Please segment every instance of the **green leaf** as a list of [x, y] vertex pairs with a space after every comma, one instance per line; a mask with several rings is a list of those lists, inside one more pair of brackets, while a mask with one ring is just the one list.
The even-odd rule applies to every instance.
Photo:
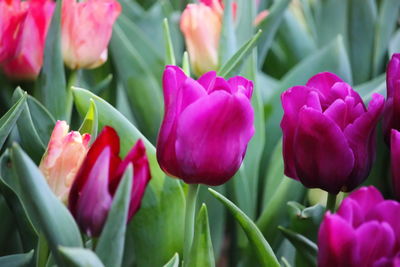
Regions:
[[[25, 106], [17, 122], [18, 131], [21, 141], [21, 145], [35, 162], [39, 163], [46, 149], [50, 136], [55, 124], [55, 121], [51, 114], [47, 111], [45, 107], [38, 102], [35, 98], [28, 96], [27, 101], [24, 105]], [[13, 101], [15, 101], [25, 94], [19, 87], [13, 92]]]
[[93, 143], [97, 136], [98, 130], [98, 115], [96, 105], [94, 101], [90, 99], [90, 105], [83, 122], [80, 128], [79, 127], [79, 132], [82, 134], [86, 133], [91, 134], [91, 143]]
[[325, 213], [325, 207], [319, 204], [309, 207], [305, 207], [298, 203], [293, 201], [288, 202], [289, 209], [289, 213], [291, 218], [290, 229], [296, 232], [305, 236], [315, 242], [317, 239], [319, 227]]
[[393, 33], [395, 29], [398, 17], [400, 5], [400, 1], [396, 0], [382, 0], [380, 4], [379, 14], [376, 25], [375, 32], [375, 40], [373, 60], [373, 77], [383, 72], [384, 70], [385, 59], [386, 59], [389, 42]]
[[37, 97], [51, 113], [57, 119], [69, 120], [71, 114], [72, 102], [72, 98], [70, 90], [67, 87], [64, 69], [63, 56], [61, 50], [61, 1], [57, 1], [56, 8], [53, 15], [46, 41], [43, 66], [42, 70], [36, 84], [36, 92], [38, 93]]
[[258, 227], [270, 244], [274, 247], [278, 247], [281, 241], [281, 236], [277, 229], [278, 225], [287, 221], [287, 202], [291, 200], [300, 200], [304, 195], [304, 187], [299, 182], [284, 176], [284, 165], [282, 155], [282, 143], [281, 139], [276, 145], [268, 166], [268, 171], [266, 174], [266, 182], [264, 190], [262, 210], [261, 214], [256, 222]]
[[179, 267], [179, 254], [177, 253], [173, 254], [175, 255], [162, 267]]
[[25, 92], [12, 107], [1, 117], [0, 122], [0, 149], [1, 149], [9, 134], [13, 128], [21, 113], [25, 106], [27, 95]]
[[163, 103], [162, 92], [159, 80], [151, 71], [143, 54], [140, 54], [129, 39], [126, 33], [122, 29], [119, 20], [114, 25], [114, 31], [110, 45], [110, 49], [113, 55], [112, 59], [116, 68], [116, 72], [122, 82], [127, 94], [132, 111], [139, 128], [152, 142], [155, 142], [163, 114]]
[[96, 248], [96, 253], [102, 261], [106, 267], [116, 267], [121, 266], [123, 255], [123, 250], [125, 241], [126, 225], [128, 218], [128, 213], [131, 196], [133, 170], [133, 166], [131, 163], [127, 168], [119, 185], [112, 204], [111, 208], [104, 226]]
[[105, 266], [103, 264], [93, 251], [89, 250], [89, 249], [60, 246], [58, 250], [59, 250], [59, 253], [67, 264], [67, 266], [74, 267], [101, 267]]
[[[132, 245], [137, 256], [136, 260], [139, 266], [160, 266], [170, 259], [175, 252], [182, 252], [183, 236], [185, 201], [183, 190], [179, 180], [167, 178], [159, 166], [156, 157], [156, 152], [154, 147], [125, 117], [109, 104], [99, 97], [86, 90], [74, 87], [73, 92], [77, 109], [81, 114], [85, 114], [89, 107], [91, 98], [95, 101], [98, 112], [99, 130], [106, 125], [112, 126], [118, 133], [120, 137], [121, 147], [121, 156], [125, 156], [138, 139], [142, 139], [146, 145], [147, 156], [149, 160], [152, 178], [146, 191], [140, 210], [134, 217], [129, 226], [127, 235], [133, 238]], [[157, 250], [157, 255], [152, 252]], [[162, 242], [163, 246], [159, 247]]]
[[354, 88], [360, 95], [364, 102], [367, 103], [371, 100], [371, 98], [374, 93], [378, 93], [382, 95], [386, 96], [386, 74], [381, 74], [381, 75], [365, 83], [359, 85]]
[[374, 31], [377, 14], [377, 9], [375, 0], [351, 0], [349, 3], [349, 14], [350, 12], [349, 21], [349, 56], [353, 71], [352, 74], [354, 79], [354, 83], [357, 84], [367, 81], [370, 77], [372, 72], [372, 63], [374, 39]]
[[243, 62], [247, 57], [249, 53], [250, 53], [257, 43], [257, 41], [261, 35], [261, 31], [260, 31], [256, 34], [241, 47], [227, 62], [223, 64], [221, 68], [218, 71], [218, 75], [226, 78], [232, 76], [235, 71]]
[[236, 220], [239, 223], [246, 234], [259, 260], [260, 266], [272, 267], [275, 266], [277, 267], [280, 266], [278, 261], [275, 255], [267, 241], [264, 238], [262, 234], [253, 221], [245, 214], [230, 201], [222, 195], [210, 188], [209, 189], [210, 193], [225, 205], [225, 207], [229, 210]]
[[165, 65], [176, 65], [176, 62], [174, 52], [173, 44], [171, 38], [169, 27], [168, 20], [166, 17], [163, 22], [163, 28], [165, 44], [166, 57], [165, 58]]
[[56, 197], [48, 186], [45, 179], [36, 165], [17, 144], [14, 144], [11, 151], [11, 157], [20, 189], [20, 196], [23, 204], [36, 230], [42, 232], [48, 241], [53, 253], [55, 254], [56, 260], [61, 266], [62, 264], [57, 253], [57, 246], [61, 245], [82, 247], [82, 241], [79, 230], [72, 216], [64, 205]]
[[390, 56], [395, 53], [399, 53], [400, 51], [400, 29], [398, 29], [392, 37], [390, 41], [389, 48], [389, 56]]
[[307, 262], [309, 264], [306, 266], [317, 266], [316, 258], [317, 256], [317, 252], [318, 248], [317, 245], [310, 240], [303, 236], [297, 233], [285, 228], [281, 226], [277, 227], [284, 235], [293, 245], [297, 250], [299, 254], [301, 254]]
[[186, 50], [183, 55], [182, 64], [182, 68], [186, 75], [190, 77], [191, 73], [190, 68], [190, 66], [189, 56]]
[[31, 261], [34, 254], [33, 249], [32, 251], [22, 254], [17, 254], [0, 257], [0, 266], [15, 267], [20, 267], [27, 266]]
[[236, 38], [234, 25], [235, 25], [233, 17], [232, 6], [232, 0], [225, 0], [224, 3], [225, 6], [223, 14], [223, 20], [218, 50], [218, 61], [221, 66], [223, 62], [227, 62], [234, 54], [236, 50]]
[[214, 254], [213, 253], [213, 248], [211, 240], [208, 219], [207, 207], [203, 203], [197, 216], [194, 231], [194, 236], [187, 264], [185, 262], [185, 266], [196, 267], [211, 267], [215, 266]]
[[281, 0], [279, 1], [274, 1], [274, 3], [270, 10], [270, 12], [265, 20], [259, 25], [259, 30], [261, 28], [262, 32], [260, 39], [258, 49], [259, 58], [258, 59], [259, 67], [263, 64], [267, 55], [268, 51], [271, 46], [278, 28], [281, 23], [284, 13], [287, 7], [291, 0]]

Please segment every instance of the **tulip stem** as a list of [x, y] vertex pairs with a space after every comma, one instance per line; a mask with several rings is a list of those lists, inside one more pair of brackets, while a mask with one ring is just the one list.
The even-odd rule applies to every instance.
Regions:
[[327, 212], [328, 210], [331, 211], [333, 213], [335, 212], [336, 204], [336, 202], [337, 194], [328, 193], [326, 208]]
[[194, 225], [195, 212], [198, 192], [199, 188], [199, 184], [189, 184], [188, 187], [188, 191], [186, 199], [185, 219], [184, 240], [183, 257], [185, 267], [188, 260], [190, 249], [192, 244]]

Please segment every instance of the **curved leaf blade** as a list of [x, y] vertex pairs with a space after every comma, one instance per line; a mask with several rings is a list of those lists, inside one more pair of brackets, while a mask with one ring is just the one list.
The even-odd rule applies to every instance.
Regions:
[[58, 249], [60, 254], [69, 267], [104, 267], [103, 263], [99, 259], [94, 252], [88, 249], [80, 248], [73, 248], [60, 246]]

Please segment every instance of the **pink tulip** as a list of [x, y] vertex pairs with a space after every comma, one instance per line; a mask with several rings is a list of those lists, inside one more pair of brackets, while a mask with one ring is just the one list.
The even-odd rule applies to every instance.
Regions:
[[88, 68], [94, 68], [103, 64], [107, 59], [107, 47], [112, 35], [112, 27], [121, 11], [121, 6], [116, 0], [89, 0], [78, 2], [75, 0], [63, 0], [62, 5], [62, 49], [65, 64], [71, 69]]
[[253, 82], [239, 76], [233, 77], [228, 80], [218, 77], [214, 71], [209, 72], [200, 77], [197, 81], [185, 75], [181, 69], [175, 66], [167, 66], [164, 72], [163, 81], [165, 113], [157, 141], [157, 158], [161, 167], [166, 173], [179, 178], [190, 184], [199, 183], [210, 185], [220, 185], [226, 182], [237, 172], [245, 156], [247, 145], [254, 133], [254, 112], [250, 102], [253, 89]]
[[223, 11], [222, 7], [217, 0], [213, 0], [215, 1], [205, 4], [206, 3], [188, 4], [181, 16], [180, 25], [181, 30], [185, 38], [186, 44], [190, 58], [192, 70], [195, 74], [199, 76], [207, 71], [216, 70], [218, 66], [218, 49], [222, 24], [222, 19]]
[[53, 192], [64, 202], [66, 202], [70, 189], [78, 171], [87, 153], [89, 147], [90, 135], [86, 134], [81, 135], [78, 131], [73, 131], [69, 132], [69, 127], [65, 121], [57, 121], [57, 122], [53, 131], [45, 154], [42, 159], [39, 167]]
[[0, 65], [5, 74], [11, 78], [28, 80], [36, 78], [39, 73], [43, 63], [43, 57], [46, 37], [49, 27], [52, 15], [56, 4], [50, 0], [30, 0], [26, 1], [14, 0], [0, 0], [0, 34], [1, 38], [0, 43]]

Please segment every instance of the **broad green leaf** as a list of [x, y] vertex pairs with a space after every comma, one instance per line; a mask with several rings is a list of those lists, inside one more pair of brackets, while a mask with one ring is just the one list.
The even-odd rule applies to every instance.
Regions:
[[25, 92], [18, 100], [11, 108], [11, 109], [7, 111], [7, 113], [2, 116], [0, 120], [0, 147], [1, 149], [3, 145], [14, 126], [20, 115], [25, 106], [27, 95]]
[[288, 202], [290, 219], [291, 219], [290, 227], [289, 228], [294, 231], [305, 236], [313, 241], [317, 240], [318, 231], [322, 220], [325, 213], [325, 207], [319, 204], [310, 207], [306, 207], [294, 201]]
[[224, 11], [222, 27], [221, 31], [219, 44], [218, 51], [218, 61], [220, 66], [225, 62], [227, 62], [234, 54], [236, 50], [236, 38], [234, 25], [235, 25], [233, 17], [232, 4], [232, 0], [225, 0], [224, 2], [225, 6]]
[[179, 254], [177, 253], [173, 254], [175, 255], [162, 267], [179, 267]]
[[261, 31], [260, 31], [256, 34], [241, 47], [226, 63], [224, 63], [218, 71], [218, 75], [226, 78], [232, 76], [237, 68], [239, 68], [243, 61], [244, 61], [255, 46], [261, 34]]
[[281, 0], [279, 1], [274, 1], [274, 3], [270, 10], [270, 12], [265, 20], [260, 24], [258, 28], [262, 30], [262, 33], [259, 42], [258, 51], [259, 55], [258, 62], [260, 67], [265, 60], [269, 49], [271, 46], [276, 33], [281, 22], [285, 11], [287, 7], [291, 0]]
[[31, 261], [34, 254], [34, 251], [30, 251], [30, 252], [23, 254], [17, 254], [0, 257], [0, 266], [15, 267], [20, 267], [27, 266]]
[[246, 234], [253, 249], [258, 258], [260, 266], [271, 267], [277, 266], [276, 267], [280, 266], [278, 261], [273, 251], [268, 243], [264, 238], [262, 234], [253, 221], [245, 214], [230, 201], [222, 195], [210, 188], [209, 189], [210, 193], [220, 201], [221, 201], [234, 217], [238, 223], [239, 223]]
[[303, 236], [297, 233], [285, 228], [279, 225], [279, 229], [284, 235], [293, 245], [297, 250], [298, 253], [302, 255], [302, 256], [307, 262], [307, 266], [317, 266], [316, 258], [317, 256], [317, 249], [318, 251], [317, 245], [310, 240]]
[[67, 264], [67, 266], [72, 267], [101, 267], [105, 266], [103, 264], [93, 251], [89, 250], [90, 249], [79, 248], [60, 246], [58, 249], [60, 255]]
[[382, 95], [386, 96], [386, 74], [380, 74], [382, 75], [378, 76], [372, 80], [357, 86], [354, 88], [360, 95], [366, 104], [367, 103], [371, 100], [371, 98], [374, 93], [378, 93]]
[[280, 140], [276, 145], [268, 165], [268, 171], [266, 174], [266, 181], [264, 191], [262, 207], [262, 211], [256, 223], [258, 227], [268, 241], [274, 248], [278, 246], [282, 240], [277, 228], [279, 224], [284, 223], [287, 219], [287, 201], [300, 200], [304, 195], [304, 187], [299, 182], [284, 176], [284, 165], [282, 155], [282, 143]]
[[96, 248], [96, 253], [103, 263], [105, 267], [117, 267], [121, 266], [123, 255], [123, 250], [125, 242], [125, 235], [127, 227], [126, 224], [128, 220], [128, 211], [131, 198], [133, 170], [133, 166], [131, 163], [126, 170], [115, 194], [111, 208], [108, 215]]
[[351, 0], [349, 3], [349, 24], [348, 28], [349, 32], [348, 36], [349, 42], [349, 56], [352, 67], [352, 73], [355, 85], [366, 81], [370, 78], [372, 71], [373, 45], [374, 45], [374, 32], [377, 15], [377, 9], [375, 0]]
[[[144, 196], [140, 210], [134, 217], [128, 228], [128, 235], [133, 238], [133, 245], [138, 266], [160, 266], [170, 259], [175, 252], [181, 252], [183, 241], [183, 234], [185, 199], [182, 187], [177, 179], [167, 178], [158, 165], [154, 147], [127, 119], [108, 103], [99, 97], [86, 90], [74, 87], [73, 92], [76, 106], [80, 114], [85, 114], [90, 104], [90, 99], [94, 99], [98, 111], [99, 129], [107, 125], [112, 126], [118, 133], [120, 137], [121, 147], [121, 156], [125, 155], [139, 138], [143, 140], [146, 146], [147, 156], [149, 160], [152, 178]], [[152, 252], [157, 250], [157, 255]], [[163, 246], [159, 247], [162, 242]]]
[[203, 203], [197, 216], [194, 231], [194, 236], [189, 256], [189, 259], [185, 266], [196, 267], [215, 267], [215, 261], [213, 252], [213, 248], [211, 240], [210, 233], [208, 218], [207, 207]]
[[399, 53], [400, 51], [400, 29], [398, 29], [392, 37], [389, 44], [389, 57], [391, 57], [391, 55], [395, 53]]
[[98, 115], [96, 105], [95, 103], [92, 99], [90, 102], [90, 106], [87, 112], [83, 122], [80, 128], [79, 127], [79, 132], [82, 134], [86, 133], [91, 134], [91, 141], [89, 142], [93, 143], [97, 136], [98, 130]]
[[175, 55], [174, 54], [174, 50], [169, 27], [168, 20], [166, 17], [163, 22], [163, 28], [165, 44], [166, 57], [165, 58], [165, 65], [176, 65]]
[[57, 1], [56, 8], [52, 18], [49, 31], [47, 35], [44, 56], [43, 68], [37, 81], [36, 86], [37, 97], [51, 113], [55, 118], [60, 119], [69, 120], [71, 114], [72, 102], [72, 98], [71, 93], [67, 86], [64, 69], [63, 57], [61, 50], [61, 1]]
[[18, 218], [14, 216], [12, 211], [4, 197], [0, 193], [0, 213], [2, 217], [0, 221], [0, 256], [13, 254], [20, 253], [24, 251], [24, 249], [21, 243], [21, 238], [17, 227], [15, 227], [17, 222]]
[[45, 267], [49, 256], [49, 250], [48, 243], [45, 236], [41, 233], [40, 235], [39, 233], [39, 238], [37, 244], [37, 248], [35, 252], [36, 254], [36, 266], [39, 267]]
[[[27, 102], [23, 105], [25, 106], [17, 122], [18, 131], [21, 141], [21, 145], [24, 149], [35, 162], [39, 163], [46, 149], [50, 136], [55, 124], [55, 121], [52, 115], [48, 112], [44, 106], [39, 103], [36, 99], [30, 96], [27, 96]], [[15, 101], [25, 94], [19, 87], [14, 91], [13, 100]]]
[[382, 0], [380, 4], [379, 13], [377, 20], [375, 31], [375, 40], [373, 60], [373, 76], [376, 76], [384, 71], [384, 66], [390, 39], [395, 29], [398, 18], [400, 5], [400, 1], [396, 0]]
[[[346, 39], [347, 35], [347, 29], [348, 21], [347, 16], [344, 16], [344, 14], [348, 14], [348, 1], [326, 0], [322, 1], [315, 1], [314, 8], [314, 12], [315, 22], [318, 40], [318, 46], [322, 47], [332, 42], [338, 35], [342, 36]], [[345, 45], [348, 41], [345, 39], [344, 41]]]
[[18, 229], [24, 251], [28, 251], [36, 248], [37, 240], [37, 234], [30, 221], [22, 204], [22, 202], [18, 194], [18, 185], [13, 173], [12, 167], [12, 163], [7, 150], [0, 158], [1, 173], [0, 180], [0, 191], [7, 203], [9, 207], [13, 214], [14, 218], [16, 218], [15, 222], [14, 227]]
[[72, 216], [65, 206], [57, 198], [52, 192], [45, 179], [36, 165], [17, 144], [14, 144], [11, 151], [11, 157], [13, 164], [14, 171], [20, 188], [20, 196], [23, 204], [36, 230], [42, 232], [48, 241], [58, 263], [62, 265], [63, 263], [58, 256], [56, 247], [60, 245], [82, 247], [82, 241], [79, 230]]
[[126, 33], [122, 29], [120, 25], [121, 21], [114, 24], [114, 30], [112, 39], [110, 45], [110, 49], [112, 53], [117, 75], [122, 82], [127, 93], [134, 116], [140, 130], [153, 142], [155, 142], [163, 113], [163, 101], [161, 89], [159, 82], [160, 77], [154, 76], [146, 62], [145, 55], [140, 54], [129, 39]]

